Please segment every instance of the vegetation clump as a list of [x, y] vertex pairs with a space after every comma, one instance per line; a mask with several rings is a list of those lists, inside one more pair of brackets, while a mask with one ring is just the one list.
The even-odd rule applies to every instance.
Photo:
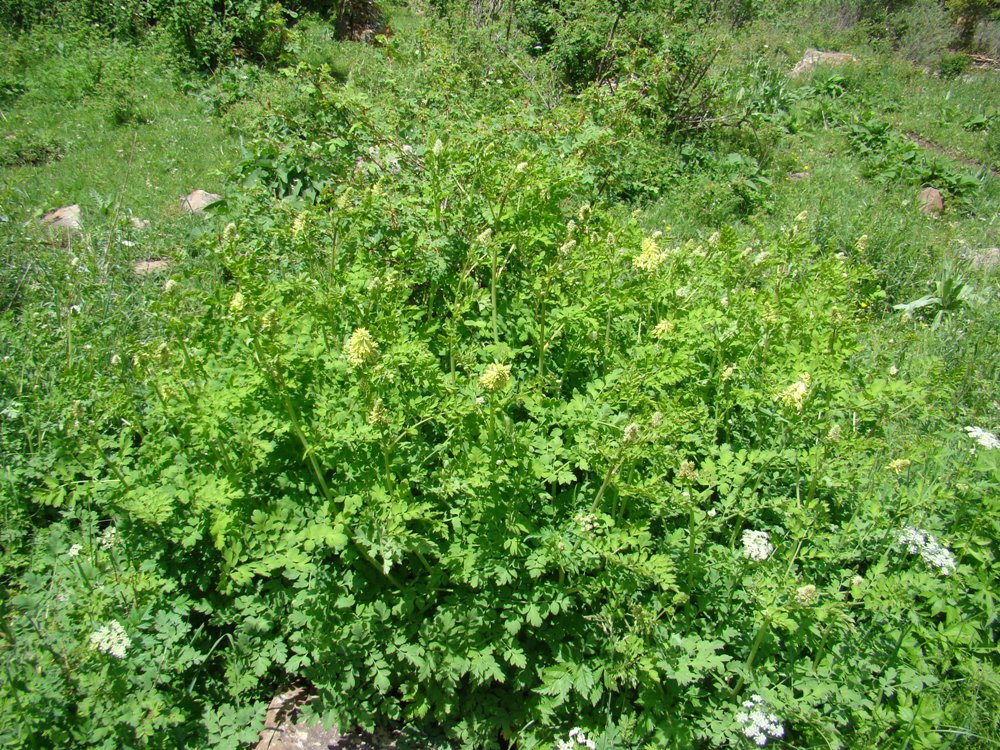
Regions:
[[[437, 3], [419, 14], [394, 7], [379, 46], [337, 41], [337, 20], [305, 17], [288, 27], [288, 11], [324, 9], [266, 4], [135, 6], [145, 37], [126, 47], [100, 30], [77, 28], [70, 48], [45, 23], [9, 38], [11, 127], [74, 109], [55, 143], [67, 143], [62, 161], [3, 161], [0, 249], [13, 272], [0, 278], [1, 650], [2, 746], [243, 747], [257, 741], [271, 697], [294, 683], [310, 696], [302, 715], [346, 727], [404, 727], [425, 746], [483, 748], [986, 747], [1000, 739], [997, 605], [1000, 541], [996, 271], [963, 265], [960, 253], [986, 243], [1000, 197], [994, 176], [925, 146], [944, 133], [971, 156], [990, 148], [994, 78], [944, 79], [899, 57], [856, 3], [854, 66], [786, 76], [815, 32], [797, 3]], [[69, 191], [91, 143], [101, 143], [120, 168], [82, 197], [85, 230], [57, 246], [36, 231], [37, 203]], [[206, 214], [176, 216], [179, 190], [139, 175], [153, 161], [163, 181], [199, 162], [215, 158], [227, 197]], [[218, 140], [184, 160], [171, 128], [187, 119], [211, 124]], [[914, 197], [927, 184], [947, 196], [943, 218], [921, 214]], [[913, 82], [947, 92], [931, 121]], [[3, 19], [25, 24], [44, 8], [6, 4]], [[159, 200], [168, 206], [145, 232], [133, 221]], [[46, 175], [63, 179], [37, 200], [26, 186]], [[191, 61], [219, 71], [212, 80], [190, 75]], [[141, 262], [162, 262], [160, 276], [133, 273]], [[179, 81], [158, 95], [154, 70]]]

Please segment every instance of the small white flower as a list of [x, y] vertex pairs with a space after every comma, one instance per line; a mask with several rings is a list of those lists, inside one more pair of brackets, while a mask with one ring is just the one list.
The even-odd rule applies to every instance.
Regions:
[[996, 449], [1000, 448], [1000, 439], [995, 434], [980, 427], [970, 426], [963, 428], [972, 439], [976, 441], [981, 447], [988, 449]]
[[433, 145], [432, 151], [435, 156], [439, 156], [443, 152], [444, 148], [442, 141], [438, 137]]
[[754, 561], [762, 561], [767, 559], [775, 549], [769, 541], [769, 536], [767, 531], [744, 530], [742, 537], [743, 549], [743, 555], [748, 558]]
[[576, 515], [574, 520], [582, 532], [587, 533], [593, 532], [598, 527], [598, 520], [596, 515], [592, 513], [585, 513], [581, 512]]
[[924, 530], [913, 527], [905, 527], [897, 536], [898, 543], [905, 546], [909, 554], [919, 554], [924, 561], [929, 567], [937, 569], [942, 575], [947, 576], [955, 572], [957, 567], [955, 559], [949, 549], [938, 542], [935, 537]]
[[82, 549], [82, 545], [78, 544], [73, 544], [68, 550], [66, 554], [70, 557], [78, 557]]
[[557, 740], [555, 746], [556, 750], [578, 750], [578, 748], [585, 747], [589, 750], [596, 750], [596, 742], [592, 739], [579, 727], [571, 729], [566, 740]]
[[93, 633], [90, 638], [91, 647], [99, 651], [121, 659], [125, 657], [127, 651], [131, 645], [131, 641], [121, 624], [117, 620], [113, 620]]

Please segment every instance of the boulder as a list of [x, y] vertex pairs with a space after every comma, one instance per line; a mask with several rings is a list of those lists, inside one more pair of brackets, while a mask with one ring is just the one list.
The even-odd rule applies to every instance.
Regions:
[[854, 62], [858, 62], [858, 58], [849, 53], [823, 51], [811, 48], [806, 50], [802, 58], [790, 72], [789, 77], [798, 77], [805, 73], [812, 71], [820, 64], [831, 65], [841, 65]]
[[181, 199], [181, 204], [182, 210], [193, 213], [199, 213], [209, 206], [221, 200], [223, 196], [198, 189]]
[[68, 232], [73, 232], [81, 230], [81, 210], [78, 204], [65, 206], [45, 214], [40, 219], [41, 223], [52, 229], [62, 230]]
[[936, 188], [930, 187], [925, 187], [918, 193], [918, 200], [921, 212], [927, 215], [938, 215], [944, 212], [944, 204], [942, 194]]

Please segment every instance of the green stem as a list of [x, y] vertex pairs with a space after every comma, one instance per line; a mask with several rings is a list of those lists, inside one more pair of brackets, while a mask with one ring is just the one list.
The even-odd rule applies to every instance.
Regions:
[[382, 450], [386, 484], [390, 494], [394, 493], [395, 485], [390, 466], [389, 453], [389, 448], [383, 443]]
[[624, 456], [620, 455], [618, 462], [610, 469], [603, 482], [590, 508], [589, 513], [593, 513], [597, 508], [614, 475], [619, 471], [625, 460]]
[[696, 529], [696, 516], [694, 502], [691, 500], [691, 506], [689, 510], [689, 534], [687, 579], [689, 594], [693, 592], [694, 584], [694, 569]]
[[495, 344], [499, 344], [497, 317], [497, 243], [493, 241], [491, 256], [491, 301], [492, 331]]
[[746, 682], [746, 678], [752, 669], [755, 662], [756, 657], [770, 626], [770, 616], [766, 615], [758, 629], [751, 647], [751, 651], [744, 665], [744, 671], [732, 693], [738, 694]]

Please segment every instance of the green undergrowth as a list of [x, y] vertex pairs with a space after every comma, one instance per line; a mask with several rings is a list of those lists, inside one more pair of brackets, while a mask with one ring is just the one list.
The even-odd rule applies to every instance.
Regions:
[[[82, 33], [63, 49], [43, 27], [16, 41], [4, 128], [39, 123], [36, 160], [4, 168], [0, 313], [1, 595], [0, 746], [242, 748], [257, 741], [271, 697], [294, 684], [314, 696], [302, 715], [347, 727], [402, 728], [419, 747], [518, 748], [802, 747], [987, 748], [999, 742], [998, 622], [997, 271], [972, 257], [996, 241], [997, 181], [976, 169], [905, 145], [900, 122], [874, 104], [894, 88], [905, 107], [912, 69], [872, 61], [791, 81], [784, 76], [810, 32], [776, 38], [696, 22], [673, 7], [662, 48], [624, 42], [602, 51], [596, 84], [581, 78], [595, 69], [578, 51], [608, 37], [596, 5], [572, 6], [593, 28], [549, 18], [562, 38], [546, 40], [539, 15], [475, 17], [471, 7], [404, 17], [377, 47], [336, 41], [322, 20], [304, 19], [289, 46], [300, 58], [275, 72], [241, 63], [182, 83], [155, 43], [130, 49]], [[131, 66], [137, 107], [115, 109], [102, 77], [68, 109], [58, 101], [103, 63]], [[76, 201], [85, 207], [84, 232], [64, 238], [40, 234], [32, 220], [42, 209]], [[174, 216], [177, 197], [194, 187], [217, 188], [227, 200], [205, 216]], [[946, 195], [942, 216], [920, 213], [916, 192], [933, 178]], [[130, 263], [155, 257], [171, 261], [160, 273], [137, 277]], [[195, 133], [218, 136], [182, 147], [184, 116]], [[126, 224], [129, 213], [155, 221], [147, 233]], [[889, 52], [848, 27], [843, 37]]]
[[3, 110], [4, 149], [14, 152], [24, 144], [47, 144], [48, 150], [42, 157], [18, 164], [9, 159], [3, 177], [7, 200], [5, 213], [17, 221], [75, 202], [83, 208], [86, 222], [108, 213], [111, 206], [145, 219], [179, 214], [179, 198], [197, 188], [217, 190], [222, 183], [217, 173], [238, 155], [233, 138], [196, 97], [181, 92], [167, 51], [153, 43], [139, 47], [112, 43], [92, 29], [83, 28], [40, 28], [3, 47], [5, 75], [16, 77], [22, 90]]

